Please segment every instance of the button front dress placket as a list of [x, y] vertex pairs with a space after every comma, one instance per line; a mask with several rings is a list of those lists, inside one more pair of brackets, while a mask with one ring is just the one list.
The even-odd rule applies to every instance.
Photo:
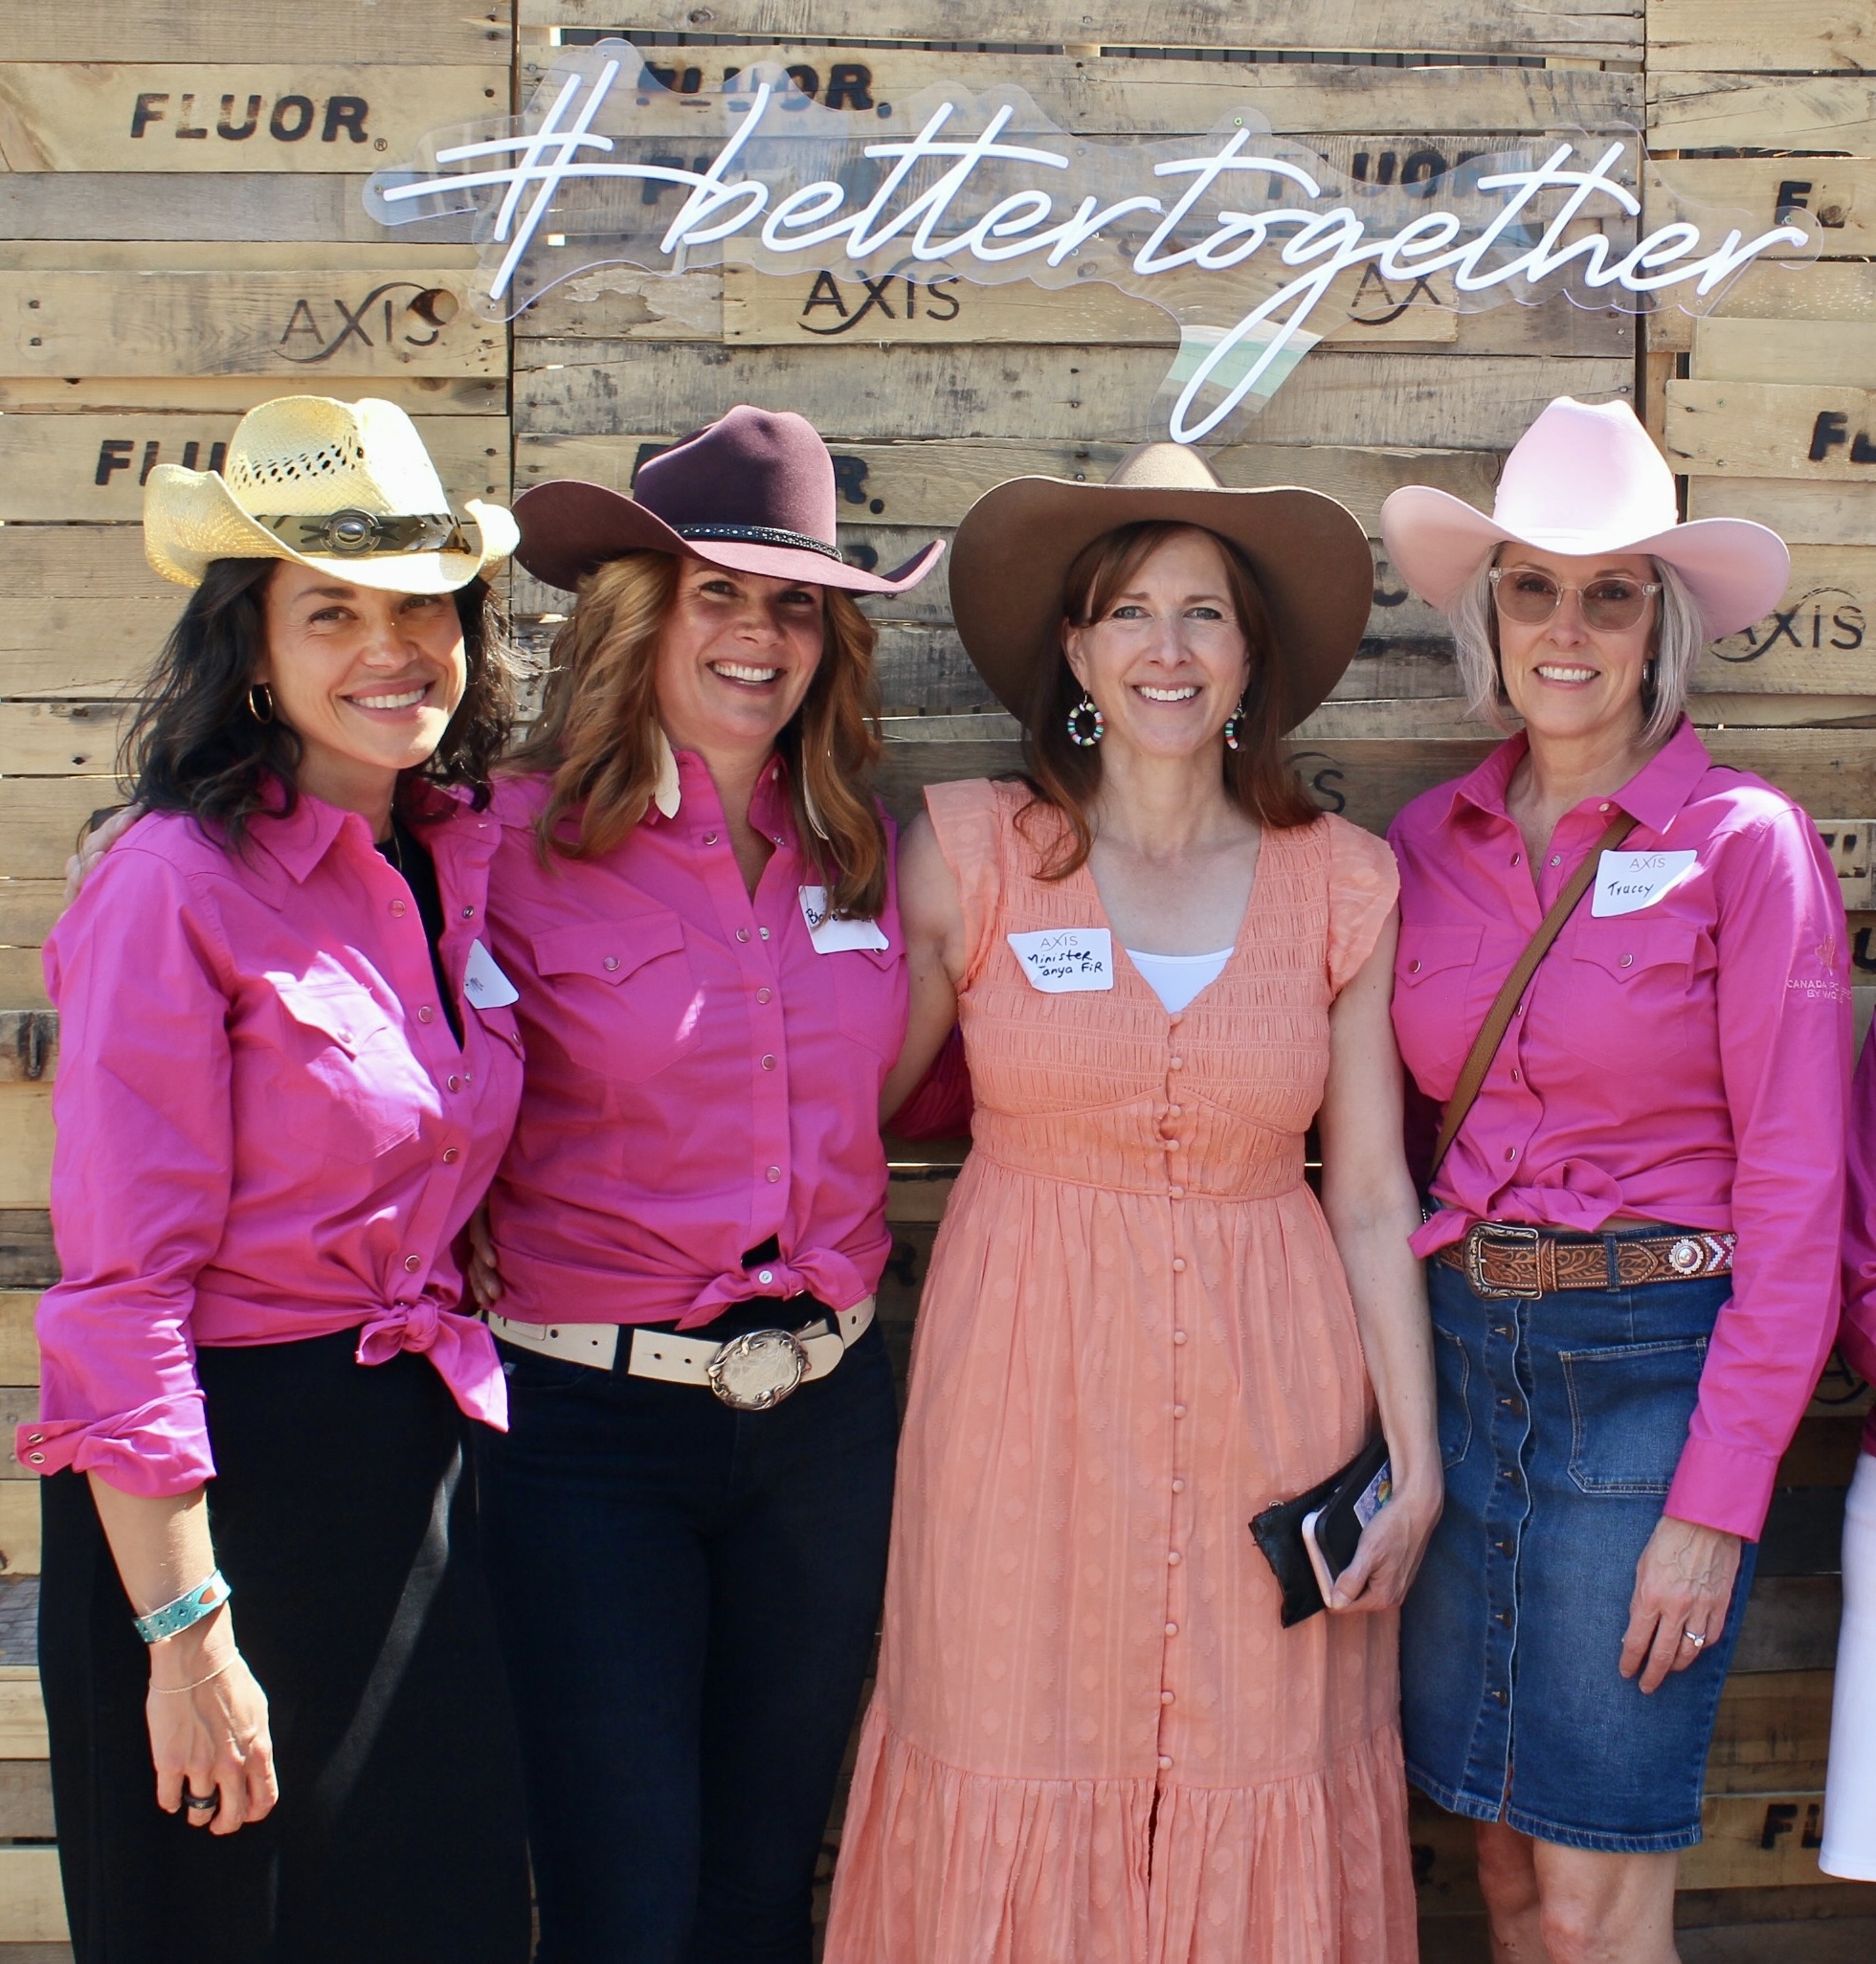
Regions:
[[1181, 1012], [1167, 1017], [1163, 1087], [1158, 1130], [1171, 1219], [1171, 1283], [1167, 1299], [1171, 1306], [1170, 1426], [1166, 1609], [1159, 1691], [1157, 1768], [1163, 1779], [1174, 1770], [1176, 1717], [1183, 1655], [1177, 1640], [1188, 1618], [1189, 1573], [1186, 1561], [1194, 1524], [1192, 1488], [1194, 1428], [1188, 1417], [1195, 1402], [1195, 1359], [1187, 1326], [1196, 1301], [1185, 1201], [1192, 1114], [1187, 1091], [1186, 1019]]

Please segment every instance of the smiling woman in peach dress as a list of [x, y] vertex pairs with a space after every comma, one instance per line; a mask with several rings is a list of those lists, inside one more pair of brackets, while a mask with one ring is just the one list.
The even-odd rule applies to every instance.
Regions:
[[[1129, 457], [1106, 486], [1017, 480], [982, 499], [958, 532], [952, 587], [959, 632], [984, 677], [1027, 724], [1029, 781], [933, 786], [901, 853], [901, 898], [913, 986], [910, 1038], [883, 1106], [916, 1080], [959, 1017], [976, 1102], [973, 1146], [938, 1240], [918, 1324], [881, 1666], [845, 1823], [827, 1964], [1402, 1964], [1416, 1950], [1396, 1699], [1396, 1614], [1440, 1506], [1425, 1295], [1407, 1244], [1418, 1215], [1400, 1149], [1401, 1076], [1387, 1015], [1397, 877], [1384, 843], [1312, 806], [1283, 763], [1278, 740], [1329, 693], [1359, 643], [1373, 578], [1362, 529], [1339, 504], [1307, 490], [1225, 491], [1193, 453], [1159, 444]], [[1338, 1472], [1374, 1434], [1379, 1411], [1396, 1486], [1331, 1596], [1330, 1612], [1283, 1629], [1279, 1588], [1246, 1527], [1253, 1514]], [[1317, 1119], [1325, 1152], [1322, 1205], [1304, 1182], [1304, 1134]]]

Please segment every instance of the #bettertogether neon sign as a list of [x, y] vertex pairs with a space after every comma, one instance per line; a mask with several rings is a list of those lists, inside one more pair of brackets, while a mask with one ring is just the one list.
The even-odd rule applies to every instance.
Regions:
[[489, 318], [510, 319], [550, 286], [598, 265], [620, 263], [669, 275], [731, 261], [770, 274], [829, 272], [878, 283], [889, 274], [1067, 288], [1092, 279], [1157, 301], [1181, 324], [1181, 346], [1167, 381], [1169, 434], [1195, 443], [1242, 410], [1262, 408], [1320, 337], [1307, 323], [1333, 287], [1378, 281], [1463, 312], [1563, 294], [1578, 305], [1646, 312], [1673, 293], [1690, 312], [1708, 304], [1758, 255], [1810, 245], [1807, 232], [1788, 221], [1751, 236], [1721, 213], [1709, 232], [1682, 216], [1634, 239], [1645, 153], [1639, 133], [1625, 128], [1488, 139], [1439, 172], [1384, 184], [1366, 177], [1366, 152], [1345, 173], [1306, 145], [1277, 137], [1248, 102], [1203, 138], [1091, 142], [1061, 129], [1020, 88], [931, 86], [906, 101], [823, 106], [777, 63], [727, 72], [718, 89], [679, 99], [657, 79], [629, 41], [562, 50], [521, 116], [431, 135], [413, 166], [377, 172], [365, 191], [368, 210], [387, 226], [473, 212], [481, 254], [476, 302]]

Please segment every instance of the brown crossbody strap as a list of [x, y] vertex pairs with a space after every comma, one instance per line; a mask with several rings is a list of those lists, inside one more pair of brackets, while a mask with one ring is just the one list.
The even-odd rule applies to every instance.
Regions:
[[1539, 965], [1594, 880], [1602, 853], [1618, 847], [1639, 822], [1624, 813], [1612, 821], [1562, 888], [1497, 995], [1466, 1057], [1446, 1105], [1427, 1177], [1431, 1184], [1479, 1094], [1491, 1062], [1501, 1045], [1519, 1000]]

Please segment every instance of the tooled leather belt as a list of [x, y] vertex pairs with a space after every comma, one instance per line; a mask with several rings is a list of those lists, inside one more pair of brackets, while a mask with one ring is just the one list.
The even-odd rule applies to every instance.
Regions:
[[1532, 1226], [1480, 1221], [1459, 1241], [1438, 1250], [1436, 1260], [1463, 1272], [1480, 1296], [1533, 1299], [1550, 1292], [1702, 1280], [1731, 1274], [1736, 1237], [1731, 1232], [1702, 1232], [1629, 1238], [1558, 1237]]

